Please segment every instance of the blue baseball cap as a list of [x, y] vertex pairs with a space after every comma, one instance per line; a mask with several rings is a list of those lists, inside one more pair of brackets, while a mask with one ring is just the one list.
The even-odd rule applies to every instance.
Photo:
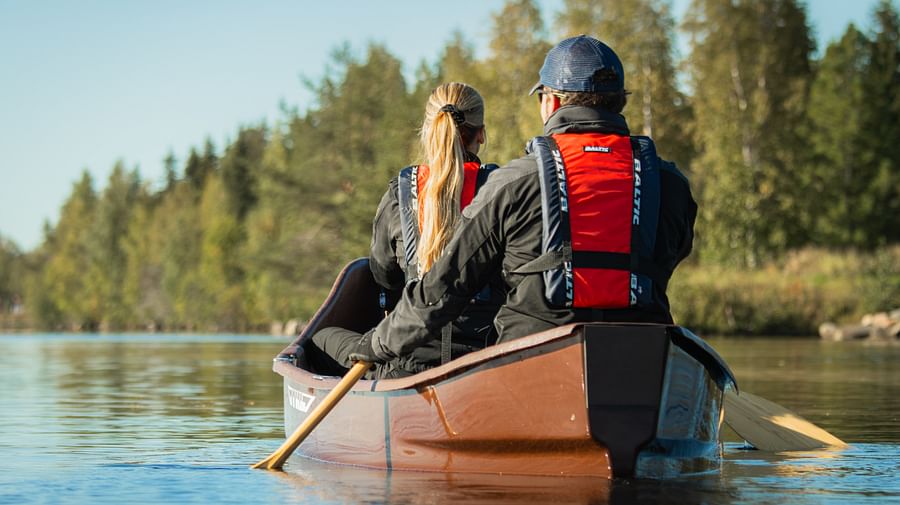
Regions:
[[[548, 52], [539, 74], [540, 79], [531, 90], [529, 94], [535, 94], [543, 85], [561, 91], [604, 93], [624, 90], [624, 73], [622, 64], [619, 58], [611, 48], [595, 38], [585, 35], [580, 35], [562, 41]], [[596, 71], [607, 69], [615, 73], [615, 79], [595, 82], [594, 78]]]

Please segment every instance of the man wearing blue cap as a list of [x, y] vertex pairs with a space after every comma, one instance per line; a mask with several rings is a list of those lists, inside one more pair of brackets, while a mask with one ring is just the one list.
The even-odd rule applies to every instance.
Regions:
[[691, 252], [696, 207], [687, 180], [673, 164], [659, 158], [649, 137], [632, 137], [621, 111], [627, 101], [622, 64], [613, 50], [598, 40], [584, 35], [564, 40], [548, 52], [532, 95], [538, 95], [545, 134], [530, 141], [524, 156], [495, 171], [463, 214], [462, 221], [439, 259], [420, 281], [408, 284], [398, 305], [378, 327], [361, 337], [351, 358], [381, 363], [406, 354], [429, 340], [440, 338], [441, 328], [459, 315], [472, 298], [497, 272], [501, 273], [509, 293], [494, 322], [502, 342], [573, 322], [603, 321], [673, 323], [665, 290], [676, 265]]

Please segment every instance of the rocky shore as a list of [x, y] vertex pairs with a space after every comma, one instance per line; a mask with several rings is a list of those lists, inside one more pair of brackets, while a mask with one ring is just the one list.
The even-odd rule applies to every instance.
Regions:
[[836, 341], [868, 339], [877, 340], [900, 340], [900, 308], [887, 312], [880, 312], [863, 316], [859, 324], [839, 325], [827, 321], [819, 326], [819, 334], [822, 339]]

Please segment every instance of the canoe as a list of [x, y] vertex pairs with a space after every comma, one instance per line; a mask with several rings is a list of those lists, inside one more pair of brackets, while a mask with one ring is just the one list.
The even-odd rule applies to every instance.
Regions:
[[[736, 384], [727, 365], [710, 346], [684, 328], [662, 324], [572, 324], [492, 346], [405, 379], [361, 380], [298, 448], [294, 456], [375, 469], [506, 474], [666, 478], [717, 470], [722, 462], [719, 437], [723, 408], [723, 390]], [[323, 327], [339, 326], [363, 333], [384, 317], [378, 305], [379, 290], [371, 276], [366, 258], [349, 263], [339, 275], [327, 299], [298, 337], [274, 359], [273, 370], [283, 377], [285, 431], [290, 435], [340, 379], [311, 371], [303, 349], [311, 335]]]

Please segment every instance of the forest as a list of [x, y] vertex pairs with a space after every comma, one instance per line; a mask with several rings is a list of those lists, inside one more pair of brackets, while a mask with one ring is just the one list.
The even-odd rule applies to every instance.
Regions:
[[[439, 82], [460, 81], [473, 85], [485, 96], [488, 143], [481, 159], [501, 164], [522, 155], [526, 140], [542, 132], [536, 101], [527, 95], [548, 49], [563, 36], [592, 33], [614, 48], [624, 62], [629, 100], [624, 112], [633, 133], [653, 136], [662, 156], [675, 162], [689, 178], [699, 209], [693, 255], [676, 271], [668, 292], [677, 322], [699, 331], [726, 334], [813, 334], [820, 321], [845, 320], [900, 304], [900, 17], [889, 0], [883, 0], [871, 14], [869, 30], [849, 24], [841, 37], [818, 51], [804, 3], [796, 0], [694, 0], [679, 25], [664, 0], [565, 0], [562, 10], [546, 22], [534, 0], [509, 0], [493, 17], [488, 54], [477, 58], [471, 42], [457, 32], [433, 61], [420, 62], [412, 80], [405, 76], [401, 61], [378, 43], [355, 50], [345, 45], [335, 50], [325, 78], [311, 83], [313, 103], [289, 105], [274, 124], [239, 125], [227, 146], [201, 139], [188, 153], [167, 153], [165, 184], [145, 180], [137, 170], [118, 162], [102, 182], [83, 172], [37, 248], [26, 252], [0, 236], [0, 327], [13, 329], [267, 332], [273, 322], [308, 319], [323, 299], [342, 264], [368, 253], [372, 217], [389, 180], [402, 168], [421, 159], [416, 140], [426, 97]], [[676, 30], [689, 36], [688, 54], [676, 56]]]

